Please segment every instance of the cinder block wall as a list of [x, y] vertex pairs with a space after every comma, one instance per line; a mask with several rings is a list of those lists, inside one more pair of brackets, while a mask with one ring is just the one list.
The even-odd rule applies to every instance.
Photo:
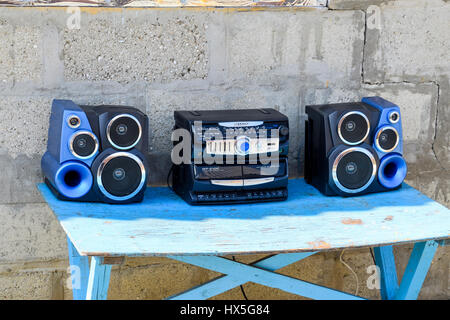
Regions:
[[[64, 234], [34, 186], [41, 181], [40, 160], [46, 144], [50, 105], [53, 98], [64, 98], [87, 104], [123, 104], [135, 106], [146, 112], [150, 119], [150, 182], [154, 185], [163, 184], [169, 167], [170, 135], [174, 110], [273, 107], [289, 116], [291, 129], [291, 171], [293, 176], [303, 175], [304, 107], [308, 104], [357, 100], [366, 95], [380, 95], [397, 103], [402, 108], [406, 157], [409, 167], [407, 182], [448, 207], [450, 202], [449, 122], [450, 34], [447, 30], [450, 17], [450, 3], [440, 0], [418, 1], [388, 1], [330, 0], [325, 9], [152, 9], [82, 8], [80, 16], [80, 29], [68, 29], [67, 23], [72, 14], [64, 8], [0, 8], [0, 187], [0, 299], [71, 299], [71, 292], [66, 288], [68, 260]], [[162, 258], [130, 258], [121, 266], [113, 268], [109, 294], [110, 299], [160, 299], [211, 279], [217, 274]], [[316, 255], [282, 270], [286, 274], [353, 293], [356, 287], [355, 277], [339, 262], [339, 251]], [[439, 248], [419, 298], [449, 299], [449, 249]], [[358, 274], [360, 294], [369, 298], [379, 298], [379, 292], [367, 288], [367, 266], [373, 264], [369, 250], [346, 250], [343, 258]], [[245, 284], [249, 299], [298, 298], [287, 293], [253, 284]], [[395, 247], [400, 279], [412, 246]], [[219, 298], [243, 298], [238, 288], [223, 294]], [[261, 256], [241, 256], [238, 260], [250, 262]]]

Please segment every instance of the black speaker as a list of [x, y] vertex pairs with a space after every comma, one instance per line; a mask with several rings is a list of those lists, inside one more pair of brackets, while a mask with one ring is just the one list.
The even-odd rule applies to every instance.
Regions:
[[148, 117], [136, 108], [125, 106], [87, 106], [77, 105], [69, 100], [53, 100], [50, 121], [47, 150], [42, 159], [41, 165], [45, 181], [58, 198], [64, 200], [115, 203], [127, 203], [141, 201], [145, 191], [148, 173], [148, 166], [146, 158], [148, 151]]
[[380, 97], [367, 97], [358, 102], [306, 106], [307, 115], [305, 141], [305, 180], [326, 195], [335, 195], [348, 196], [392, 190], [400, 187], [407, 173], [407, 167], [403, 156], [402, 133], [400, 110], [398, 106]]

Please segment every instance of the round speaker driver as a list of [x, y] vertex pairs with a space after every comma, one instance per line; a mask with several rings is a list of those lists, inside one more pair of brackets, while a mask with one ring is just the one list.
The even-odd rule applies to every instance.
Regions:
[[126, 150], [131, 148], [135, 146], [139, 141], [142, 133], [142, 129], [140, 124], [136, 117], [129, 114], [120, 114], [111, 119], [107, 127], [107, 136], [108, 140], [114, 148], [121, 150]]
[[371, 184], [375, 177], [377, 168], [375, 158], [369, 150], [363, 148], [356, 147], [345, 150], [339, 154], [334, 162], [332, 171], [333, 179], [337, 187], [341, 190], [348, 193], [357, 193], [363, 191]]
[[97, 151], [99, 146], [97, 138], [91, 132], [87, 131], [79, 131], [74, 133], [70, 139], [69, 144], [69, 148], [72, 154], [76, 157], [80, 159], [87, 159], [93, 156]]
[[97, 175], [97, 182], [100, 190], [109, 198], [115, 200], [126, 200], [131, 198], [137, 194], [143, 187], [145, 180], [146, 174], [144, 166], [141, 160], [136, 156], [130, 153], [124, 152], [117, 152], [119, 153], [114, 153], [105, 158], [100, 164]]
[[379, 130], [376, 135], [375, 140], [376, 145], [379, 150], [383, 152], [390, 152], [395, 149], [398, 144], [399, 140], [399, 136], [397, 131], [395, 128], [388, 126], [389, 127], [384, 127]]
[[339, 121], [338, 126], [338, 134], [342, 141], [347, 144], [351, 145], [355, 145], [363, 142], [367, 137], [369, 133], [370, 129], [370, 124], [368, 118], [361, 112], [357, 111], [353, 111], [347, 113], [343, 115]]

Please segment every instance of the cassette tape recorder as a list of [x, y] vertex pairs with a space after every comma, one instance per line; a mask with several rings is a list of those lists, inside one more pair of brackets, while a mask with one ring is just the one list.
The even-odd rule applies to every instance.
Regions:
[[183, 143], [184, 147], [178, 155], [184, 159], [180, 162], [174, 161], [172, 176], [172, 184], [174, 191], [190, 204], [215, 204], [278, 201], [287, 199], [288, 169], [289, 125], [287, 117], [276, 110], [267, 108], [267, 109], [191, 111], [174, 111], [175, 124], [174, 131], [180, 130], [185, 132], [181, 141], [174, 142], [174, 151], [179, 143]]

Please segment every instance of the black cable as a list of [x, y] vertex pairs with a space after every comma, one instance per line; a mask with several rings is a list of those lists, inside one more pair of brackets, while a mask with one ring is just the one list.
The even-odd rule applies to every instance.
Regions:
[[[240, 285], [240, 288], [244, 298], [246, 299], [244, 300], [248, 300], [248, 299], [246, 295], [242, 285]], [[235, 259], [235, 256], [232, 256], [233, 261], [237, 261]]]
[[166, 181], [168, 188], [173, 191], [173, 189], [169, 182], [171, 174], [172, 174], [174, 168], [174, 164], [173, 163], [168, 173]]

